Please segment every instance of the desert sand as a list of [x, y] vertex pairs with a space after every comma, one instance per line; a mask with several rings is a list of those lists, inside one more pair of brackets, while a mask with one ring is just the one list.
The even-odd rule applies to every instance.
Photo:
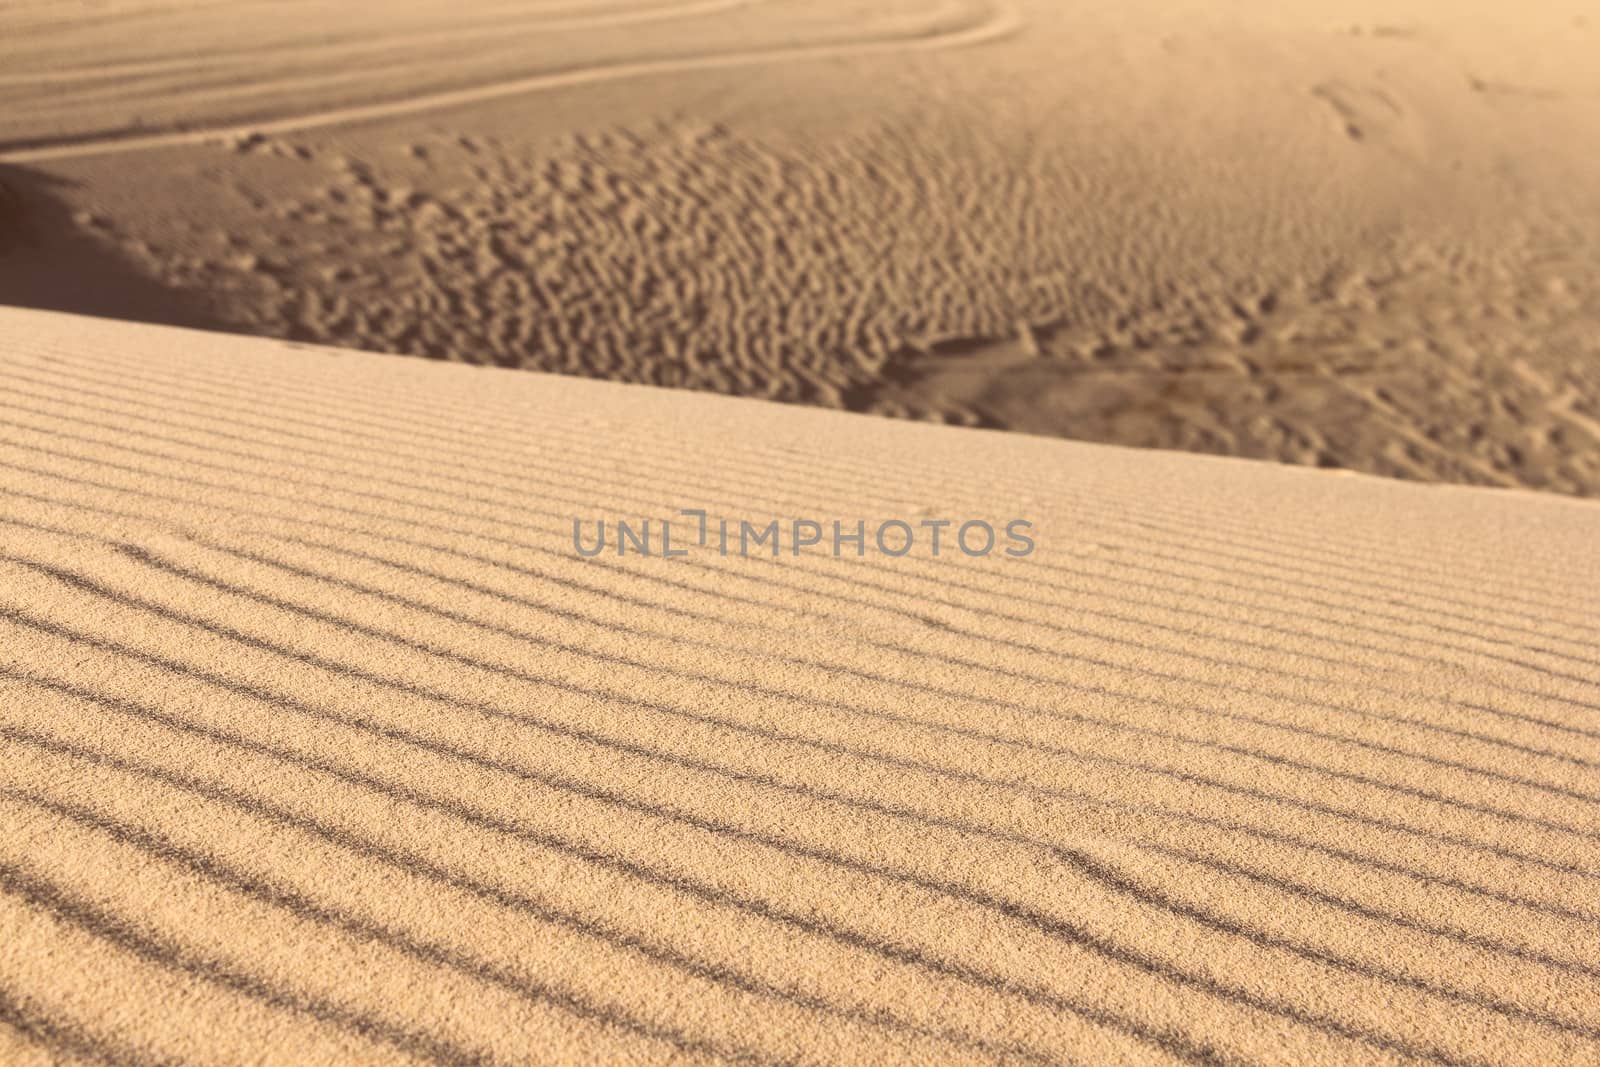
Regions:
[[239, 331], [318, 343], [697, 389], [1097, 441], [1227, 454], [1435, 481], [1600, 494], [1600, 15], [1567, 0], [1373, 2], [957, 0], [475, 0], [50, 3], [0, 6], [0, 178], [31, 222], [27, 252], [0, 257], [0, 302]]
[[1600, 389], [1600, 17], [1566, 2], [1046, 0], [0, 0], [0, 1064], [1346, 1064], [1600, 1064], [1600, 500]]
[[[900, 1063], [1579, 1063], [1600, 1061], [1600, 507], [1547, 493], [1434, 486], [1239, 460], [1126, 449], [491, 368], [479, 369], [37, 312], [0, 311], [0, 576], [0, 1058], [8, 1063], [621, 1062]], [[757, 523], [792, 517], [1031, 520], [1030, 555], [792, 553], [578, 556], [572, 520], [669, 518], [685, 508]]]

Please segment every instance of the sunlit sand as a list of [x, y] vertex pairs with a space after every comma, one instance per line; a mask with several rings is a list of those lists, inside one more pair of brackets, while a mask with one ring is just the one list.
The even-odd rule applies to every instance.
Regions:
[[1563, 1064], [1600, 1063], [1600, 505], [1600, 353], [1600, 28], [1560, 3], [1062, 3], [1055, 0], [406, 0], [402, 2], [0, 2], [0, 1064], [264, 1064]]

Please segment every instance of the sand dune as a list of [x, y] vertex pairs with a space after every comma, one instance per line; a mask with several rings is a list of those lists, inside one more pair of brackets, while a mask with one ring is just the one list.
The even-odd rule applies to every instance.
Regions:
[[[750, 401], [0, 310], [0, 1059], [10, 1062], [852, 1062], [1582, 1063], [1600, 1061], [1600, 507], [1546, 495], [1449, 487], [923, 425]], [[733, 519], [1032, 521], [1034, 553], [790, 554], [579, 557], [572, 521], [665, 519], [692, 507]]]
[[[1205, 1063], [1600, 1064], [1600, 503], [1600, 480], [1600, 78], [1591, 20], [1560, 3], [956, 0], [115, 0], [0, 3], [0, 306], [0, 374], [0, 1063]], [[1084, 441], [1281, 460], [1285, 466]]]

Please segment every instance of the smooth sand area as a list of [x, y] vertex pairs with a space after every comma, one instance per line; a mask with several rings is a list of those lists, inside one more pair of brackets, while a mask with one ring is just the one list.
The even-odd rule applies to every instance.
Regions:
[[[7, 1063], [659, 1062], [848, 1063], [1597, 1063], [1600, 1044], [1600, 505], [1514, 490], [1437, 487], [1236, 460], [1122, 449], [497, 369], [479, 369], [44, 313], [1, 310], [0, 341], [0, 1059]], [[669, 516], [686, 507], [734, 518], [1032, 520], [1031, 556], [792, 557], [578, 558], [571, 521]]]

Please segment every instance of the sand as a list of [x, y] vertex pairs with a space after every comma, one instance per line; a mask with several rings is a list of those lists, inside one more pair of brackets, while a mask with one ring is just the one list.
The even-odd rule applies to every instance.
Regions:
[[1275, 460], [1422, 480], [1600, 494], [1600, 63], [1600, 20], [1564, 0], [1317, 3], [1006, 0], [406, 0], [396, 3], [115, 0], [114, 4], [8, 3], [0, 11], [0, 180], [24, 206], [27, 250], [0, 258], [0, 302], [230, 330], [326, 344], [711, 391], [972, 426]]
[[[479, 369], [39, 312], [0, 309], [0, 1060], [9, 1063], [657, 1062], [863, 1063], [1600, 1063], [1600, 506], [1547, 494], [1418, 484], [1238, 460], [1126, 449], [499, 369]], [[759, 525], [774, 519], [1032, 522], [1027, 556], [817, 551], [719, 555], [713, 542], [680, 558], [574, 552], [572, 522], [670, 520], [685, 508]]]
[[0, 1064], [1285, 1064], [1600, 1064], [1600, 501], [1600, 392], [1600, 18], [1565, 0], [1206, 0], [0, 0]]

